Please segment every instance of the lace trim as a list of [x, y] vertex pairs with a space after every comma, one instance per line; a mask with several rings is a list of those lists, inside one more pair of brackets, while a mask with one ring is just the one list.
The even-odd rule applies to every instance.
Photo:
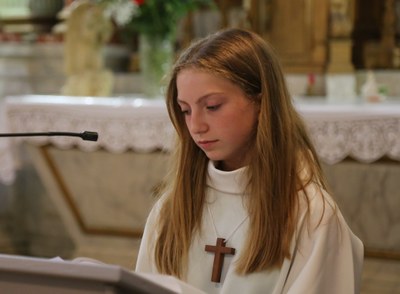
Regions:
[[400, 118], [388, 118], [386, 119], [374, 119], [351, 121], [342, 120], [338, 121], [320, 121], [322, 120], [307, 121], [308, 128], [311, 136], [321, 160], [329, 164], [334, 164], [339, 162], [349, 156], [361, 162], [368, 163], [375, 161], [384, 156], [386, 156], [394, 160], [400, 160]]

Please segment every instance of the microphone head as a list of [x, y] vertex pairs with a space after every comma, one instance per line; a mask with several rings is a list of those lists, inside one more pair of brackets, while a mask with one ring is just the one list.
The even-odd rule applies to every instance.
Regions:
[[98, 134], [97, 132], [85, 131], [81, 134], [81, 138], [84, 140], [91, 141], [97, 141], [98, 139]]

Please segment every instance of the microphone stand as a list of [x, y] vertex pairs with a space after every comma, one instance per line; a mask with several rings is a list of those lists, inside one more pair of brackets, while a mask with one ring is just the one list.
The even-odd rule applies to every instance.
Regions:
[[79, 137], [83, 140], [90, 141], [97, 141], [98, 139], [98, 133], [96, 132], [89, 131], [85, 131], [81, 133], [67, 132], [41, 132], [21, 133], [0, 133], [0, 137], [19, 137], [38, 136], [66, 136]]

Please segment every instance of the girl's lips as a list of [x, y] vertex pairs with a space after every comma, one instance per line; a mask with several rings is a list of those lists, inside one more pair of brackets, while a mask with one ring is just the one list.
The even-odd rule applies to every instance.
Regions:
[[197, 144], [203, 149], [210, 149], [208, 148], [212, 147], [213, 144], [217, 142], [217, 140], [207, 140], [202, 141], [198, 141]]

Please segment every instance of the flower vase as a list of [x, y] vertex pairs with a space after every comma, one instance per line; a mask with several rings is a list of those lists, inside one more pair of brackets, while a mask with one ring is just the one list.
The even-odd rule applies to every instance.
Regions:
[[143, 81], [142, 84], [142, 91], [146, 98], [160, 98], [164, 95], [167, 82], [167, 77], [172, 67], [174, 56], [174, 51], [173, 40], [170, 38], [159, 36], [152, 36], [143, 34], [139, 36], [139, 65]]

